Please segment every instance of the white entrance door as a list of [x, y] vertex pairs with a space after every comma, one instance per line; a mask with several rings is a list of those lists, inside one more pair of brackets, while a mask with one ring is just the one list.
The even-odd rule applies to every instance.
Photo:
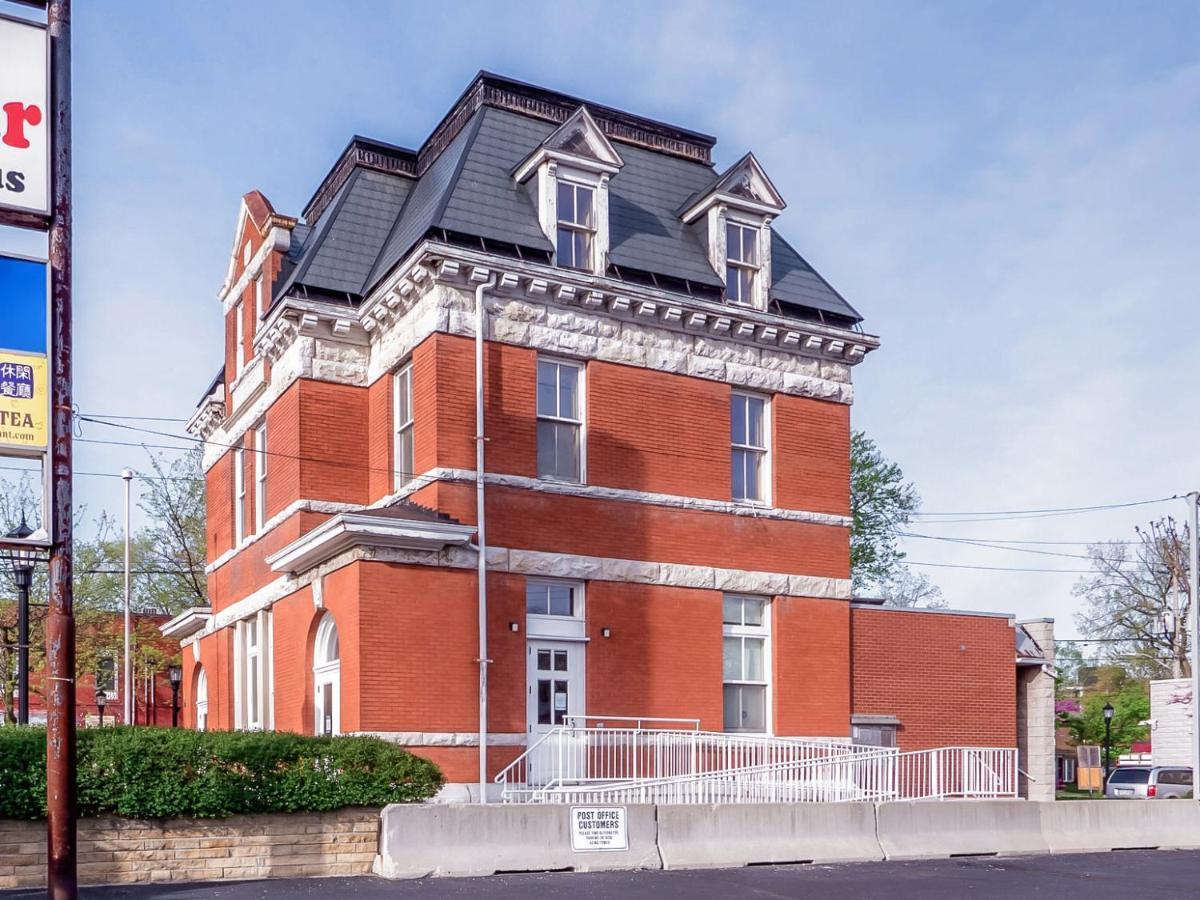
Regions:
[[[574, 642], [531, 640], [527, 642], [527, 718], [528, 742], [531, 747], [555, 727], [570, 724], [567, 718], [584, 716], [584, 644]], [[575, 760], [575, 742], [569, 738], [552, 737], [543, 741], [528, 759], [528, 778], [530, 784], [544, 784], [554, 779], [573, 777], [581, 763]]]

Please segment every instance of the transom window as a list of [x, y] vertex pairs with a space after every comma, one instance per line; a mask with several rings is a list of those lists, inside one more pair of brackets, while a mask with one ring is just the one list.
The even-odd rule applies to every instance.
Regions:
[[396, 429], [395, 462], [395, 488], [399, 490], [409, 484], [415, 477], [412, 367], [410, 363], [396, 373], [395, 380], [396, 407], [395, 412]]
[[582, 391], [583, 370], [580, 364], [542, 359], [538, 361], [537, 383], [538, 451], [538, 476], [581, 483], [583, 479]]
[[588, 270], [592, 269], [592, 249], [595, 232], [594, 217], [594, 188], [588, 187], [560, 179], [557, 182], [557, 262], [559, 266]]
[[767, 503], [767, 469], [768, 459], [767, 400], [759, 396], [737, 393], [731, 396], [732, 492], [733, 500]]
[[769, 618], [768, 601], [762, 598], [727, 595], [723, 601], [723, 681], [724, 731], [729, 732], [767, 732], [769, 718]]
[[578, 616], [578, 590], [577, 585], [563, 583], [531, 581], [527, 583], [526, 594], [527, 614], [552, 616], [573, 617]]
[[726, 297], [730, 302], [747, 305], [754, 304], [756, 284], [759, 274], [760, 266], [758, 248], [759, 229], [754, 227], [731, 222], [726, 224]]

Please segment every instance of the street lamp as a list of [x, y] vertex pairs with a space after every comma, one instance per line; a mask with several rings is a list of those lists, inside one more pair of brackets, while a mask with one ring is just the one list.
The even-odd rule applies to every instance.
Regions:
[[101, 689], [97, 689], [95, 692], [95, 702], [98, 709], [99, 717], [99, 726], [104, 727], [104, 712], [107, 696], [105, 692]]
[[171, 665], [168, 670], [168, 674], [172, 692], [172, 728], [178, 727], [178, 716], [180, 707], [179, 702], [179, 697], [182, 679], [182, 667], [177, 665]]
[[1106, 787], [1110, 773], [1111, 731], [1111, 725], [1114, 712], [1112, 704], [1107, 702], [1103, 708], [1103, 714], [1105, 722], [1105, 783]]
[[[5, 552], [1, 560], [6, 566], [18, 590], [18, 635], [17, 639], [19, 700], [18, 705], [18, 724], [29, 725], [29, 598], [34, 565], [39, 556], [35, 549], [24, 547], [15, 547]], [[6, 535], [7, 538], [23, 541], [34, 533], [22, 513], [21, 522], [15, 530]]]

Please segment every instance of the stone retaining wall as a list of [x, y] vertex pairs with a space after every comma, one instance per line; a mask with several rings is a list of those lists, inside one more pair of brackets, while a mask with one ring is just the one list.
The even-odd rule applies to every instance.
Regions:
[[[170, 819], [166, 820], [86, 819], [79, 822], [78, 871], [81, 884], [219, 880], [296, 876], [356, 875], [369, 873], [377, 851], [380, 815], [377, 809], [350, 809], [327, 813], [242, 816], [218, 820]], [[0, 888], [35, 887], [45, 884], [46, 850], [46, 823], [0, 819]]]

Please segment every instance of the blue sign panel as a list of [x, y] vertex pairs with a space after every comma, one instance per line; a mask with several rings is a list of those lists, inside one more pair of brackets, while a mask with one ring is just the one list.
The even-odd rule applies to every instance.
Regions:
[[46, 266], [43, 262], [0, 256], [0, 349], [37, 354], [47, 354], [47, 292], [48, 288]]

